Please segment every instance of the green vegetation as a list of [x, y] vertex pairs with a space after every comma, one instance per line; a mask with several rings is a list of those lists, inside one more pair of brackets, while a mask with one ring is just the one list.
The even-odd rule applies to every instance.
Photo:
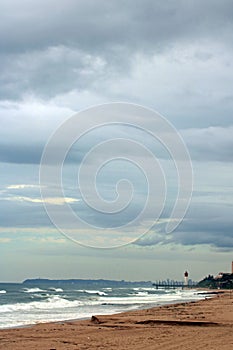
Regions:
[[224, 273], [220, 275], [216, 277], [215, 277], [212, 275], [210, 275], [206, 277], [197, 284], [198, 287], [206, 288], [209, 287], [207, 288], [219, 289], [217, 288], [224, 289], [233, 289], [233, 274], [228, 273]]

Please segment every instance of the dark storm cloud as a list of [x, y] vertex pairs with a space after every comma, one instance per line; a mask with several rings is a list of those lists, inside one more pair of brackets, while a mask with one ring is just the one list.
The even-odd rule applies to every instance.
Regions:
[[179, 232], [175, 234], [173, 239], [169, 240], [169, 243], [174, 243], [184, 245], [194, 246], [195, 245], [210, 245], [216, 248], [228, 248], [230, 251], [233, 247], [233, 237], [231, 232], [227, 231], [226, 231], [224, 227], [223, 227], [218, 231], [209, 232], [203, 229], [203, 231], [199, 232], [200, 231], [188, 232]]
[[201, 206], [192, 205], [188, 213], [183, 221], [172, 235], [166, 235], [164, 232], [164, 225], [159, 225], [155, 227], [156, 232], [152, 232], [138, 240], [135, 244], [142, 246], [151, 246], [159, 244], [165, 245], [168, 244], [178, 244], [186, 246], [191, 246], [206, 245], [211, 246], [217, 249], [222, 249], [229, 250], [233, 248], [233, 235], [232, 230], [233, 220], [231, 214], [232, 210], [232, 206], [226, 205], [213, 204], [209, 203]]
[[[228, 46], [228, 50], [232, 45], [231, 34], [233, 30], [232, 16], [233, 12], [232, 2], [228, 0], [220, 2], [216, 0], [198, 1], [155, 1], [151, 0], [141, 1], [120, 1], [86, 0], [78, 1], [72, 0], [31, 2], [27, 1], [5, 1], [1, 1], [0, 40], [0, 61], [2, 73], [0, 80], [0, 95], [2, 99], [10, 98], [15, 99], [20, 98], [23, 93], [31, 93], [47, 98], [75, 89], [86, 89], [92, 87], [98, 89], [97, 81], [109, 78], [113, 79], [120, 75], [128, 73], [137, 53], [152, 54], [169, 50], [177, 44], [187, 45], [206, 41]], [[213, 53], [196, 53], [198, 59], [207, 60]]]
[[31, 93], [41, 96], [46, 99], [50, 98], [58, 93], [65, 93], [75, 88], [82, 89], [93, 84], [94, 81], [100, 79], [103, 74], [103, 70], [105, 63], [102, 59], [79, 50], [61, 46], [50, 47], [40, 51], [39, 50], [7, 55], [0, 55], [0, 63], [2, 73], [0, 79], [0, 95], [2, 99], [6, 98], [17, 99], [24, 92]]
[[149, 0], [144, 1], [136, 0], [121, 1], [87, 0], [78, 1], [72, 0], [64, 1], [42, 1], [38, 2], [20, 1], [5, 1], [1, 3], [2, 20], [1, 18], [0, 43], [4, 51], [19, 52], [27, 50], [59, 45], [74, 46], [87, 50], [100, 52], [104, 49], [115, 46], [125, 46], [129, 48], [147, 48], [160, 47], [165, 42], [180, 38], [186, 40], [193, 38], [217, 36], [223, 40], [230, 40], [231, 35], [233, 9], [231, 0], [224, 0], [220, 2], [216, 0], [196, 1], [186, 1], [182, 0], [165, 2]]

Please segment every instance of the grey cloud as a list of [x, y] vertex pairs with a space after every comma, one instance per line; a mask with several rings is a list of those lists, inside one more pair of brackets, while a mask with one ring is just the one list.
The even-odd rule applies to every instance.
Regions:
[[196, 229], [195, 224], [192, 227], [192, 231], [183, 232], [178, 230], [172, 234], [172, 237], [168, 238], [161, 233], [148, 234], [134, 243], [136, 245], [140, 246], [149, 247], [149, 246], [178, 244], [184, 246], [190, 246], [194, 247], [200, 245], [207, 245], [213, 247], [217, 249], [225, 249], [225, 251], [230, 251], [233, 247], [233, 238], [232, 233], [230, 230], [230, 226], [227, 227], [227, 230], [225, 230], [225, 226], [218, 230], [208, 231], [203, 227], [202, 227], [200, 232], [197, 227]]
[[[66, 115], [72, 114], [68, 109], [60, 109], [54, 105], [47, 106], [42, 103], [16, 104], [0, 105], [0, 114], [2, 112], [0, 138], [0, 161], [6, 163], [31, 164], [39, 164], [43, 150], [51, 133], [59, 124], [58, 122]], [[191, 161], [226, 162], [231, 163], [233, 160], [233, 126], [225, 127], [212, 127], [204, 128], [183, 129], [180, 132], [183, 137], [191, 156]], [[171, 159], [163, 146], [148, 134], [135, 128], [128, 128], [125, 126], [109, 126], [105, 127], [97, 128], [81, 138], [71, 149], [67, 158], [67, 162], [77, 164], [79, 164], [91, 148], [110, 138], [115, 138], [120, 137], [137, 141], [143, 144], [150, 150], [160, 159]], [[57, 148], [54, 153], [54, 161], [56, 161], [56, 154], [60, 152]], [[146, 120], [145, 127], [147, 127]]]
[[45, 104], [39, 101], [29, 99], [27, 103], [21, 102], [13, 102], [2, 102], [0, 105], [0, 118], [1, 122], [0, 135], [0, 161], [6, 163], [31, 164], [38, 164], [39, 162], [44, 148], [50, 135], [57, 127], [64, 118], [73, 114], [73, 111], [67, 108], [59, 107], [53, 104]]
[[47, 48], [41, 51], [31, 51], [9, 56], [5, 55], [0, 56], [0, 61], [2, 72], [0, 80], [0, 94], [3, 100], [5, 98], [18, 99], [23, 93], [39, 95], [47, 100], [57, 94], [61, 94], [74, 89], [80, 90], [90, 86], [103, 75], [103, 71], [105, 67], [105, 61], [99, 57], [72, 48], [61, 46]]
[[185, 246], [191, 246], [206, 245], [211, 246], [217, 249], [226, 249], [227, 251], [233, 247], [233, 237], [232, 228], [233, 222], [231, 214], [232, 210], [232, 206], [222, 205], [213, 205], [211, 203], [200, 206], [192, 205], [188, 213], [185, 218], [176, 230], [170, 235], [166, 235], [164, 232], [164, 225], [155, 226], [154, 231], [149, 233], [136, 242], [134, 244], [141, 246], [151, 246], [159, 244], [165, 245], [170, 244], [179, 244]]
[[48, 227], [52, 225], [46, 213], [42, 204], [33, 204], [22, 201], [8, 200], [1, 200], [0, 203], [1, 209], [0, 213], [1, 227], [16, 227], [20, 228], [33, 227]]
[[[1, 206], [0, 217], [1, 227], [32, 227], [49, 226], [50, 222], [46, 213], [41, 203], [33, 203], [18, 199], [27, 196], [31, 198], [40, 198], [40, 191], [37, 183], [35, 186], [23, 188], [8, 188], [9, 184], [0, 192], [0, 208]], [[27, 169], [24, 170], [27, 172]]]
[[[76, 265], [85, 266], [84, 272], [93, 278], [93, 265], [98, 272], [98, 259], [104, 258], [99, 267], [99, 276], [117, 274], [121, 271], [137, 279], [146, 272], [154, 276], [154, 267], [169, 275], [172, 262], [181, 272], [189, 259], [195, 261], [198, 277], [204, 261], [210, 261], [205, 268], [208, 274], [221, 261], [224, 267], [226, 256], [231, 258], [233, 244], [232, 231], [232, 213], [233, 107], [232, 90], [233, 82], [232, 55], [233, 11], [232, 0], [166, 0], [110, 0], [46, 0], [37, 1], [21, 0], [2, 0], [0, 18], [0, 168], [1, 175], [0, 206], [1, 237], [5, 243], [14, 235], [15, 241], [12, 246], [4, 244], [2, 251], [3, 263], [8, 263], [4, 278], [9, 281], [11, 270], [35, 274], [35, 264], [38, 263], [38, 275], [47, 274], [56, 272], [64, 275], [77, 273]], [[164, 235], [164, 228], [171, 212], [176, 193], [176, 173], [167, 159], [167, 154], [152, 144], [150, 138], [122, 129], [117, 135], [110, 129], [95, 134], [72, 148], [68, 158], [63, 177], [65, 196], [78, 198], [81, 194], [77, 186], [77, 166], [91, 146], [105, 140], [108, 136], [134, 137], [156, 153], [164, 170], [167, 182], [168, 196], [160, 222], [154, 229], [132, 245], [115, 251], [97, 251], [78, 249], [73, 243], [53, 245], [53, 237], [61, 237], [50, 221], [39, 198], [39, 187], [6, 188], [10, 185], [19, 184], [39, 185], [38, 166], [43, 149], [49, 137], [59, 124], [77, 111], [95, 104], [120, 100], [141, 104], [158, 110], [181, 131], [192, 157], [194, 169], [195, 190], [189, 211], [180, 226], [170, 235]], [[135, 171], [118, 164], [98, 177], [98, 189], [103, 198], [111, 200], [116, 197], [116, 181], [127, 173], [135, 186], [137, 194], [135, 201], [123, 218], [125, 222], [142, 208], [146, 191]], [[91, 223], [108, 226], [117, 224], [118, 218], [99, 217], [78, 201], [71, 204], [72, 208]], [[65, 264], [67, 253], [74, 256], [73, 270]], [[151, 211], [145, 219], [152, 223], [155, 213]], [[138, 265], [141, 258], [150, 260], [147, 265]], [[133, 227], [129, 235], [137, 232], [137, 227]], [[161, 259], [161, 265], [154, 265], [156, 259]], [[43, 239], [42, 234], [47, 232], [47, 238]], [[81, 234], [87, 235], [79, 226]], [[16, 271], [14, 279], [20, 278]], [[28, 258], [33, 263], [28, 267]], [[41, 260], [46, 265], [43, 270]], [[120, 270], [114, 268], [118, 263]], [[214, 254], [222, 251], [226, 254]], [[119, 259], [123, 257], [123, 264]]]
[[[216, 0], [185, 2], [181, 0], [162, 2], [150, 0], [144, 1], [115, 1], [107, 2], [102, 0], [96, 1], [91, 0], [85, 1], [58, 1], [50, 0], [36, 4], [25, 1], [17, 2], [3, 1], [1, 6], [3, 17], [0, 22], [0, 46], [2, 53], [0, 60], [2, 70], [0, 95], [2, 99], [6, 98], [19, 99], [25, 94], [32, 93], [46, 99], [76, 89], [95, 89], [105, 89], [108, 96], [108, 80], [113, 81], [130, 74], [134, 62], [138, 53], [149, 55], [169, 51], [178, 44], [185, 45], [202, 42], [205, 47], [205, 40], [222, 45], [226, 44], [229, 50], [231, 46], [231, 34], [233, 25], [231, 20], [232, 12], [231, 2], [227, 0], [220, 2]], [[197, 59], [206, 60], [214, 54], [210, 52], [196, 53]], [[14, 7], [14, 16], [10, 15]], [[106, 87], [99, 81], [106, 82]], [[122, 96], [119, 88], [118, 97]]]
[[192, 246], [197, 245], [210, 245], [216, 248], [223, 248], [232, 249], [233, 247], [233, 237], [231, 231], [230, 233], [225, 231], [223, 233], [223, 227], [222, 230], [210, 232], [203, 231], [201, 232], [179, 232], [175, 234], [173, 239], [169, 240], [169, 243], [174, 243], [184, 245], [188, 245]]
[[[79, 1], [71, 0], [58, 2], [53, 0], [36, 3], [31, 3], [27, 1], [14, 2], [4, 0], [2, 4], [1, 34], [0, 42], [5, 51], [25, 50], [50, 46], [55, 46], [61, 44], [70, 46], [75, 45], [86, 50], [95, 50], [99, 52], [113, 44], [121, 47], [125, 45], [145, 49], [148, 45], [151, 49], [151, 44], [159, 48], [163, 42], [181, 38], [206, 36], [211, 37], [215, 36], [230, 39], [230, 33], [232, 22], [232, 4], [230, 0], [220, 1], [215, 0], [199, 1], [185, 1], [181, 0], [161, 2], [149, 0], [143, 1], [115, 1], [108, 2], [101, 0], [96, 1], [92, 0]], [[11, 17], [13, 7], [15, 15]]]
[[210, 161], [229, 162], [233, 162], [233, 126], [227, 128], [219, 127], [212, 127], [200, 129], [192, 129], [182, 130], [181, 132], [184, 138], [193, 160]]
[[[11, 124], [2, 129], [0, 145], [0, 162], [38, 164], [39, 165], [43, 150], [50, 135], [49, 131], [53, 129], [53, 123], [43, 119], [37, 128], [33, 123], [35, 122], [22, 118], [22, 124], [19, 130], [15, 129], [14, 124], [14, 118]], [[180, 132], [183, 137], [191, 156], [191, 161], [226, 162], [233, 162], [233, 126], [227, 127], [214, 127], [190, 129], [181, 130]], [[148, 134], [135, 128], [128, 129], [126, 126], [116, 127], [108, 127], [98, 128], [84, 136], [70, 149], [67, 159], [68, 163], [80, 163], [85, 155], [96, 145], [111, 138], [121, 137], [125, 139], [134, 140], [145, 145], [150, 150], [155, 154], [158, 159], [170, 159], [169, 154], [163, 146]], [[54, 151], [54, 162], [56, 162], [56, 154], [59, 153], [59, 148]], [[16, 115], [23, 116], [21, 111], [18, 111]], [[62, 141], [60, 145], [62, 148]]]
[[27, 145], [21, 145], [17, 144], [13, 145], [5, 144], [0, 143], [0, 162], [5, 163], [26, 164], [39, 164], [43, 150], [43, 146], [33, 145], [32, 147]]

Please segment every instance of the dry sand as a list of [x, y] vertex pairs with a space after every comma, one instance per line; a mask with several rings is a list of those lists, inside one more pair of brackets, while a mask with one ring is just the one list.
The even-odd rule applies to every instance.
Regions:
[[92, 320], [57, 323], [39, 324], [31, 327], [3, 330], [0, 331], [0, 349], [10, 350], [33, 349], [51, 350], [76, 349], [82, 350], [86, 349], [99, 350], [104, 349], [108, 350], [117, 349], [122, 350], [126, 349], [143, 350], [154, 350], [158, 349], [171, 350], [197, 349], [214, 350], [233, 350], [233, 293], [226, 292], [211, 299], [194, 302], [176, 304], [145, 310], [135, 311], [109, 316], [98, 316]]

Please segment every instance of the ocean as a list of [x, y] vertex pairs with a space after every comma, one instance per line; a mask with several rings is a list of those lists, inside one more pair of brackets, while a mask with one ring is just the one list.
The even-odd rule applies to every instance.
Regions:
[[39, 281], [32, 283], [0, 283], [0, 329], [7, 328], [25, 326], [43, 322], [60, 321], [89, 318], [93, 315], [112, 314], [135, 309], [147, 308], [172, 303], [185, 301], [198, 300], [206, 296], [192, 289], [184, 290], [180, 288], [172, 289], [161, 288], [157, 289], [151, 285], [142, 283], [125, 285], [125, 283], [104, 283], [92, 281], [75, 283], [73, 282], [64, 282], [60, 283], [51, 281], [45, 283]]

